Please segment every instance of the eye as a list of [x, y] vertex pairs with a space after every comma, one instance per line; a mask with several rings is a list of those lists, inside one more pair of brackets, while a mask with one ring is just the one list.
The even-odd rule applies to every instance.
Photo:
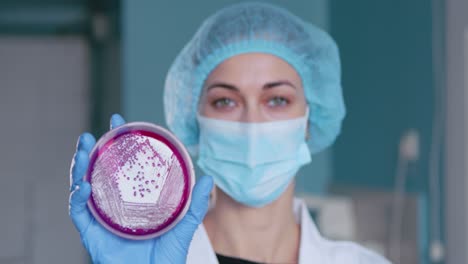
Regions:
[[274, 97], [268, 100], [267, 105], [270, 107], [276, 107], [287, 106], [285, 105], [289, 104], [289, 100], [283, 97], [277, 96]]
[[232, 99], [226, 98], [221, 98], [213, 101], [212, 104], [215, 108], [230, 108], [235, 106], [237, 104]]

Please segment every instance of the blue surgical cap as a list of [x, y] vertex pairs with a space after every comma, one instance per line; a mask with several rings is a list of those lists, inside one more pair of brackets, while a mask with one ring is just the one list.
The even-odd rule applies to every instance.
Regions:
[[288, 62], [298, 73], [301, 78], [309, 108], [309, 136], [308, 143], [311, 153], [317, 153], [332, 144], [340, 132], [342, 121], [345, 115], [345, 107], [342, 95], [340, 62], [337, 46], [331, 37], [324, 31], [302, 20], [285, 9], [264, 3], [247, 3], [243, 2], [220, 10], [206, 19], [192, 38], [176, 58], [169, 71], [166, 79], [164, 91], [164, 106], [166, 121], [169, 128], [184, 144], [192, 154], [196, 153], [199, 137], [199, 131], [196, 117], [201, 91], [205, 81], [212, 70], [225, 60], [236, 55], [254, 52], [266, 53], [274, 55]]

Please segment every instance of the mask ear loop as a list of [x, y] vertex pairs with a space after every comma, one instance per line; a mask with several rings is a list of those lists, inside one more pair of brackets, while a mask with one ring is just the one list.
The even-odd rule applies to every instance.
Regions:
[[305, 139], [306, 142], [309, 141], [310, 137], [310, 131], [309, 127], [310, 129], [309, 117], [310, 111], [309, 113], [310, 109], [308, 104], [307, 103], [305, 116], [306, 120], [306, 124]]
[[308, 120], [309, 119], [310, 109], [308, 105], [307, 103], [305, 115], [304, 117]]
[[208, 211], [209, 211], [215, 207], [216, 203], [217, 194], [217, 190], [216, 185], [213, 185], [213, 188], [210, 193], [208, 207]]

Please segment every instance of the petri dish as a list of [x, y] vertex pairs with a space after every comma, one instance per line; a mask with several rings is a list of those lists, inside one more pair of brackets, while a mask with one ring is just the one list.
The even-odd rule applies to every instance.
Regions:
[[188, 210], [191, 199], [191, 194], [195, 179], [194, 169], [190, 156], [181, 142], [171, 133], [165, 129], [154, 124], [143, 122], [132, 122], [109, 131], [100, 138], [91, 152], [89, 166], [84, 179], [91, 184], [92, 192], [87, 204], [92, 214], [99, 223], [111, 232], [122, 237], [135, 240], [141, 240], [153, 238], [161, 235], [169, 230], [181, 220]]

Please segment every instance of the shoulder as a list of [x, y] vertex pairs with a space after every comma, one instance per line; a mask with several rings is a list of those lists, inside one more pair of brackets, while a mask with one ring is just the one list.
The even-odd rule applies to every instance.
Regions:
[[303, 263], [309, 263], [309, 260], [315, 260], [315, 262], [331, 264], [339, 264], [343, 263], [356, 264], [390, 264], [390, 262], [378, 254], [354, 242], [329, 240], [321, 235], [313, 220], [311, 218], [306, 205], [303, 200], [297, 199], [295, 201], [295, 214], [301, 225], [301, 242], [300, 257]]
[[326, 258], [330, 260], [330, 263], [342, 263], [365, 264], [391, 264], [388, 260], [376, 253], [364, 247], [352, 242], [340, 241], [331, 241], [324, 239], [323, 240], [324, 253], [326, 254]]

